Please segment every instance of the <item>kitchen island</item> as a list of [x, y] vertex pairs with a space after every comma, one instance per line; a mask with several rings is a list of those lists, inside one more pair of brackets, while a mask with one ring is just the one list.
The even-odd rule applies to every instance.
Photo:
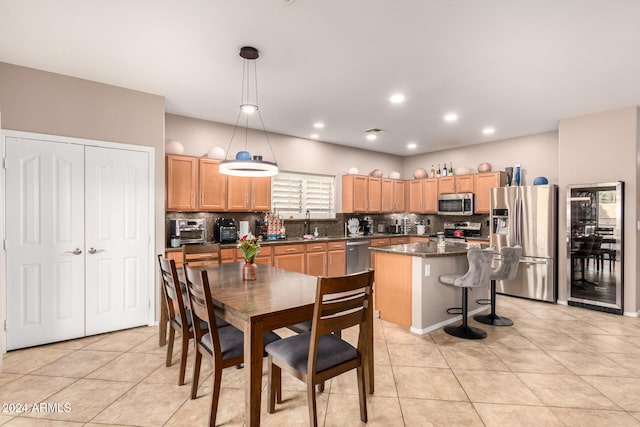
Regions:
[[[481, 245], [453, 244], [439, 246], [434, 242], [417, 243], [374, 247], [369, 248], [375, 255], [375, 308], [380, 314], [380, 318], [409, 328], [413, 333], [424, 334], [461, 319], [460, 315], [451, 315], [446, 312], [447, 308], [461, 306], [462, 293], [460, 288], [439, 283], [439, 276], [447, 274], [465, 273], [468, 269], [467, 252], [469, 248]], [[474, 289], [469, 298], [469, 316], [490, 308], [488, 305], [478, 305], [475, 300], [489, 297], [489, 286]]]

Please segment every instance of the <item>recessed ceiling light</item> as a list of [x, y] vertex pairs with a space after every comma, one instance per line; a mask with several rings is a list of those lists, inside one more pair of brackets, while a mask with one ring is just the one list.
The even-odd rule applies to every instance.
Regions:
[[485, 127], [482, 131], [483, 134], [488, 135], [495, 133], [495, 129], [492, 127]]
[[377, 135], [373, 134], [367, 134], [366, 137], [366, 139], [372, 141], [376, 139], [377, 139]]
[[402, 94], [394, 94], [389, 98], [391, 103], [401, 103], [405, 101], [405, 96]]
[[321, 129], [325, 127], [324, 123], [320, 122], [316, 122], [314, 125], [314, 128]]
[[314, 139], [318, 139], [319, 138], [319, 134], [311, 134], [310, 137]]
[[406, 146], [408, 147], [406, 148], [413, 149], [417, 148], [417, 144], [415, 143], [410, 143]]
[[454, 122], [458, 120], [458, 115], [455, 113], [449, 113], [444, 116], [444, 120], [447, 122]]

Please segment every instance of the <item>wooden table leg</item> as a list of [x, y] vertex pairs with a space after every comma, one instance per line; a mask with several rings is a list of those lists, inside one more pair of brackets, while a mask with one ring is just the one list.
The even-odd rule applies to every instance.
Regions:
[[258, 427], [260, 423], [261, 400], [262, 378], [263, 346], [263, 330], [262, 323], [250, 323], [245, 325], [244, 330], [244, 358], [245, 380], [245, 426]]

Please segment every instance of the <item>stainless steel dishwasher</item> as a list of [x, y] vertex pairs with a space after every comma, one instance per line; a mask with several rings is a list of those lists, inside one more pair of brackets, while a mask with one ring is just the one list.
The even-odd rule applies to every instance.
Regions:
[[347, 240], [346, 245], [346, 262], [347, 274], [365, 271], [370, 267], [370, 257], [368, 248], [371, 242], [369, 239], [355, 239], [353, 240]]

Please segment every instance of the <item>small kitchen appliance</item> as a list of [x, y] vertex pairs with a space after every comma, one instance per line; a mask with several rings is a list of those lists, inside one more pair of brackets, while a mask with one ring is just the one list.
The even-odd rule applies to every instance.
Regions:
[[459, 193], [457, 194], [442, 194], [438, 196], [438, 207], [437, 211], [438, 215], [453, 215], [462, 216], [473, 215], [474, 211], [474, 193]]
[[213, 238], [214, 242], [219, 243], [235, 243], [238, 238], [237, 227], [234, 219], [221, 217], [216, 219], [214, 223]]
[[374, 233], [374, 225], [373, 220], [371, 217], [365, 216], [364, 218], [360, 220], [360, 231], [362, 231], [364, 236], [365, 235], [370, 235]]
[[169, 235], [170, 239], [169, 243], [170, 247], [179, 247], [183, 244], [196, 244], [205, 242], [205, 219], [174, 219], [169, 221]]

